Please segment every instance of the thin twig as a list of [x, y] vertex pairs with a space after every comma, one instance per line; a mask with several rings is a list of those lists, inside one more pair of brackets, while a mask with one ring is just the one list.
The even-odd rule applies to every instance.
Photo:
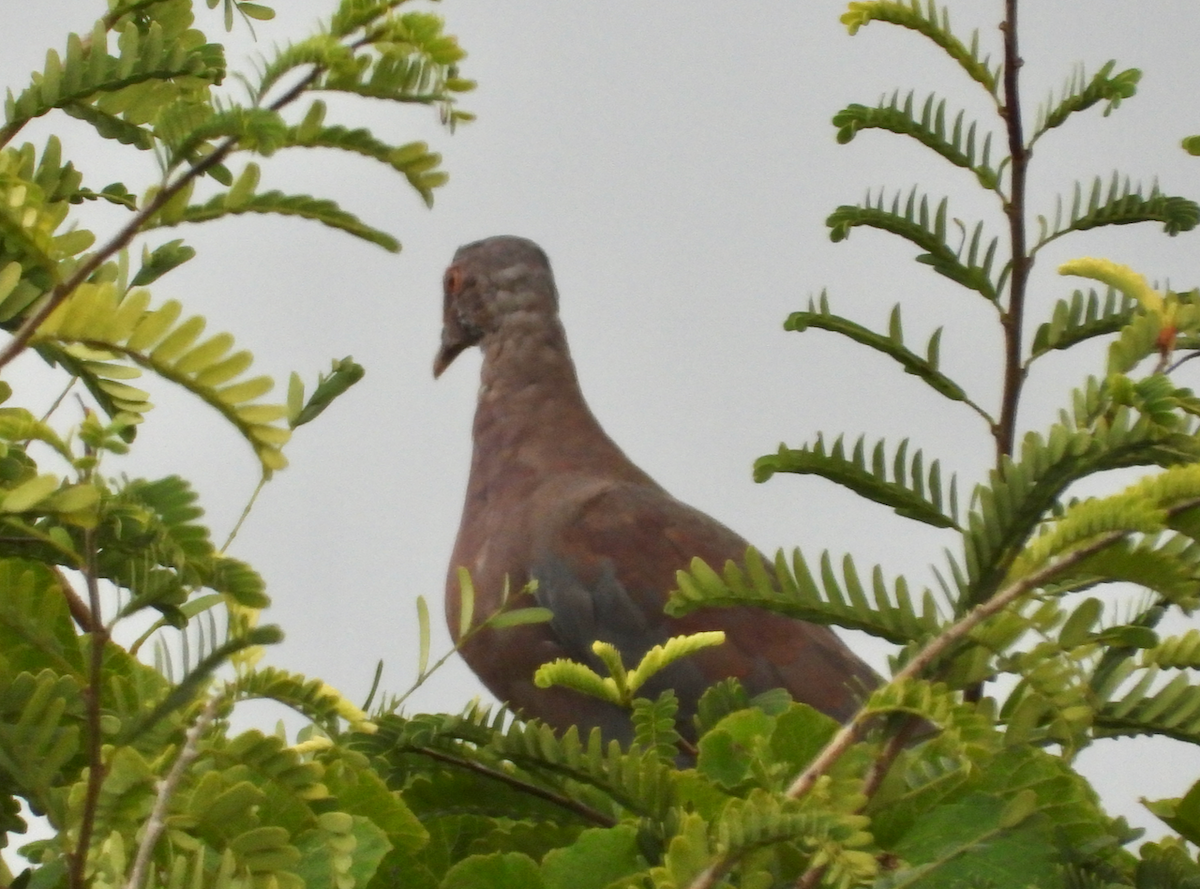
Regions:
[[1193, 351], [1178, 359], [1167, 367], [1165, 373], [1170, 374], [1187, 362], [1195, 359], [1200, 358], [1200, 350], [1196, 351]]
[[78, 380], [78, 376], [72, 376], [63, 390], [58, 396], [40, 419], [43, 423], [47, 422], [60, 405], [65, 398], [70, 392]]
[[[913, 717], [904, 720], [887, 739], [883, 749], [872, 764], [865, 778], [861, 792], [868, 801], [877, 793], [895, 760], [907, 745], [911, 743], [919, 726], [926, 725], [920, 719]], [[864, 803], [856, 812], [861, 813], [868, 803]]]
[[215, 717], [220, 697], [215, 695], [208, 699], [201, 713], [185, 735], [185, 742], [176, 760], [168, 774], [159, 784], [154, 806], [150, 815], [125, 889], [138, 889], [142, 886], [151, 857], [157, 842], [166, 827], [166, 813], [169, 802], [188, 768], [198, 754], [200, 739]]
[[98, 580], [97, 552], [92, 528], [84, 531], [84, 544], [86, 563], [84, 572], [93, 627], [89, 635], [90, 642], [88, 687], [85, 691], [85, 696], [89, 772], [77, 847], [70, 857], [69, 883], [72, 889], [84, 889], [86, 865], [105, 769], [102, 757], [101, 716], [101, 696], [103, 661], [103, 650], [107, 640], [107, 632], [100, 617], [101, 607]]
[[225, 540], [220, 549], [221, 554], [227, 552], [240, 530], [245, 521], [248, 517], [258, 497], [268, 480], [267, 476], [263, 474], [260, 479], [237, 521]]
[[493, 769], [472, 760], [457, 757], [432, 748], [419, 747], [411, 749], [415, 753], [468, 770], [508, 785], [524, 793], [544, 800], [572, 812], [601, 827], [616, 827], [617, 820], [569, 797], [559, 794], [498, 770]]
[[91, 633], [101, 626], [100, 620], [94, 618], [92, 611], [73, 588], [58, 566], [50, 565], [51, 569], [67, 604], [68, 610], [72, 618], [84, 633]]
[[[855, 810], [855, 814], [862, 814], [866, 809], [870, 801], [878, 791], [898, 755], [912, 740], [913, 734], [921, 723], [919, 719], [913, 717], [905, 720], [887, 740], [883, 749], [872, 764], [864, 780], [861, 792], [866, 800]], [[812, 889], [819, 884], [827, 869], [827, 864], [820, 864], [807, 869], [794, 884], [795, 889]]]

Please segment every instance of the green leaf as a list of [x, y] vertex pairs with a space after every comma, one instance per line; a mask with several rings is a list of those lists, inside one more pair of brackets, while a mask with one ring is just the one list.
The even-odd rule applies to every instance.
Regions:
[[1090, 290], [1085, 298], [1081, 290], [1075, 290], [1069, 300], [1058, 300], [1053, 310], [1051, 320], [1039, 326], [1035, 334], [1031, 351], [1031, 359], [1036, 358], [1052, 350], [1064, 350], [1091, 338], [1117, 333], [1133, 319], [1137, 304], [1135, 300], [1108, 287], [1102, 305], [1096, 290]]
[[584, 830], [570, 846], [549, 851], [542, 860], [541, 873], [544, 886], [548, 889], [602, 889], [622, 878], [641, 871], [646, 866], [638, 842], [638, 833], [634, 825], [624, 824], [613, 828]]
[[378, 245], [391, 252], [398, 252], [401, 246], [396, 239], [385, 232], [367, 225], [352, 214], [341, 209], [335, 202], [304, 195], [289, 195], [277, 190], [249, 195], [235, 206], [228, 205], [228, 193], [219, 194], [204, 204], [185, 207], [176, 218], [168, 215], [166, 210], [146, 227], [175, 225], [183, 222], [194, 223], [205, 222], [225, 216], [247, 213], [259, 213], [298, 217], [318, 222]]
[[331, 372], [327, 375], [319, 375], [317, 385], [311, 397], [300, 409], [293, 412], [292, 405], [303, 397], [303, 387], [301, 383], [298, 394], [294, 397], [294, 383], [289, 385], [288, 395], [290, 426], [295, 428], [310, 422], [322, 413], [333, 401], [361, 379], [365, 373], [364, 368], [348, 357], [333, 362]]
[[275, 14], [274, 10], [268, 7], [259, 4], [247, 2], [238, 2], [237, 7], [240, 12], [250, 18], [265, 21], [273, 19]]
[[111, 416], [130, 415], [136, 420], [151, 407], [146, 393], [123, 382], [131, 364], [149, 369], [195, 394], [226, 417], [253, 448], [267, 474], [287, 465], [281, 449], [291, 434], [288, 428], [273, 424], [286, 416], [286, 409], [276, 405], [248, 404], [268, 392], [274, 383], [266, 377], [237, 380], [251, 365], [252, 357], [245, 351], [226, 356], [234, 344], [229, 334], [219, 334], [199, 344], [195, 344], [206, 323], [200, 315], [180, 319], [181, 305], [171, 300], [148, 312], [149, 294], [142, 289], [120, 293], [113, 283], [85, 283], [80, 286], [40, 325], [32, 342], [43, 354], [81, 377]]
[[411, 856], [426, 845], [430, 834], [399, 793], [389, 789], [380, 775], [366, 764], [361, 763], [352, 755], [342, 755], [327, 764], [322, 780], [342, 811], [369, 819], [383, 831], [392, 848]]
[[391, 846], [383, 830], [364, 816], [347, 816], [345, 812], [324, 812], [318, 819], [319, 829], [308, 831], [296, 838], [296, 846], [300, 854], [300, 862], [290, 869], [302, 878], [308, 886], [328, 886], [334, 889], [360, 889], [368, 884]]
[[1200, 744], [1200, 687], [1191, 684], [1187, 675], [1181, 672], [1163, 686], [1151, 691], [1160, 673], [1155, 668], [1144, 670], [1140, 679], [1122, 698], [1103, 704], [1095, 718], [1098, 731], [1105, 735], [1131, 735], [1154, 734], [1194, 744]]
[[[842, 436], [829, 449], [821, 436], [812, 445], [796, 449], [781, 445], [777, 454], [762, 456], [755, 461], [754, 474], [756, 482], [764, 482], [778, 472], [817, 475], [848, 488], [864, 498], [892, 508], [900, 516], [917, 520], [939, 528], [958, 528], [957, 519], [958, 508], [956, 478], [951, 479], [947, 501], [943, 503], [940, 463], [936, 460], [931, 462], [927, 476], [923, 467], [923, 452], [916, 451], [909, 466], [906, 458], [908, 441], [903, 441], [897, 450], [894, 461], [887, 461], [882, 440], [875, 445], [869, 468], [865, 452], [865, 437], [859, 438], [850, 457], [846, 457]], [[888, 477], [888, 468], [892, 468], [892, 478]]]
[[754, 708], [733, 713], [723, 719], [699, 740], [697, 767], [702, 774], [726, 790], [735, 791], [752, 778], [775, 727], [776, 719]]
[[1061, 98], [1056, 105], [1052, 99], [1040, 108], [1031, 143], [1035, 142], [1047, 131], [1063, 124], [1070, 115], [1087, 109], [1100, 102], [1107, 102], [1104, 113], [1106, 117], [1125, 100], [1135, 94], [1142, 72], [1137, 69], [1127, 69], [1111, 77], [1116, 61], [1110, 60], [1098, 70], [1086, 84], [1082, 68], [1078, 68], [1064, 87]]
[[956, 803], [940, 807], [919, 820], [893, 851], [908, 865], [886, 876], [876, 884], [880, 889], [917, 884], [928, 889], [945, 889], [984, 881], [995, 889], [1021, 889], [1033, 885], [1050, 888], [1063, 885], [1052, 836], [1027, 818], [1019, 818], [1012, 824], [1010, 805], [993, 797], [972, 795]]
[[890, 591], [880, 568], [872, 569], [870, 598], [849, 555], [842, 560], [843, 581], [839, 584], [829, 553], [821, 554], [818, 583], [799, 549], [793, 551], [791, 564], [782, 550], [777, 553], [773, 565], [765, 566], [754, 550], [747, 552], [746, 570], [730, 560], [720, 575], [700, 559], [693, 559], [687, 570], [676, 572], [677, 589], [673, 591], [664, 610], [672, 616], [680, 616], [700, 608], [750, 605], [788, 615], [801, 620], [862, 630], [900, 644], [938, 634], [943, 625], [931, 593], [926, 589], [918, 611], [904, 579], [898, 577]]
[[1157, 222], [1163, 225], [1163, 230], [1171, 236], [1194, 229], [1200, 221], [1200, 205], [1188, 198], [1163, 194], [1155, 183], [1148, 195], [1143, 196], [1140, 187], [1134, 188], [1127, 176], [1123, 179], [1114, 171], [1106, 189], [1099, 176], [1094, 179], [1085, 204], [1082, 186], [1076, 181], [1070, 208], [1064, 215], [1064, 203], [1061, 195], [1056, 198], [1054, 217], [1052, 225], [1045, 217], [1039, 216], [1040, 233], [1035, 252], [1044, 245], [1070, 232], [1083, 231], [1104, 226]]
[[937, 354], [940, 328], [934, 333], [927, 351], [928, 357], [923, 357], [908, 349], [904, 344], [900, 326], [899, 306], [894, 307], [891, 320], [891, 331], [885, 336], [831, 312], [824, 293], [817, 304], [810, 303], [809, 310], [791, 313], [783, 325], [785, 330], [801, 332], [813, 328], [834, 332], [891, 357], [902, 365], [905, 371], [920, 378], [940, 394], [953, 401], [964, 401], [968, 399], [963, 388], [938, 369]]
[[1185, 839], [1194, 844], [1200, 843], [1200, 782], [1192, 785], [1183, 798], [1157, 800], [1155, 801], [1143, 800], [1143, 804], [1156, 816]]
[[[7, 128], [15, 132], [30, 120], [58, 108], [83, 112], [77, 115], [91, 123], [99, 119], [86, 111], [88, 103], [96, 101], [111, 123], [119, 112], [130, 124], [146, 123], [137, 113], [137, 100], [145, 98], [147, 85], [157, 89], [156, 107], [165, 104], [162, 91], [179, 95], [194, 91], [196, 82], [211, 84], [219, 83], [225, 73], [225, 62], [221, 45], [178, 40], [165, 47], [163, 28], [153, 20], [143, 32], [131, 25], [122, 30], [118, 41], [119, 55], [115, 57], [108, 52], [108, 36], [102, 24], [92, 35], [86, 51], [78, 35], [70, 34], [65, 57], [52, 51], [48, 54], [45, 68], [29, 87], [8, 102], [6, 110]], [[101, 135], [110, 138], [119, 137], [111, 126], [96, 126]], [[145, 147], [125, 129], [123, 141]]]
[[862, 130], [876, 128], [911, 137], [957, 166], [971, 171], [984, 188], [995, 189], [1000, 178], [990, 162], [992, 133], [985, 133], [978, 156], [976, 151], [978, 125], [974, 120], [964, 129], [965, 111], [959, 111], [947, 133], [945, 99], [935, 103], [935, 96], [931, 93], [923, 104], [919, 118], [915, 113], [914, 92], [910, 91], [901, 105], [898, 92], [893, 93], [890, 101], [873, 108], [859, 104], [851, 104], [835, 115], [832, 122], [838, 128], [837, 142], [847, 144]]
[[[873, 203], [869, 193], [864, 205], [841, 205], [825, 220], [834, 243], [846, 240], [853, 228], [864, 225], [904, 237], [925, 252], [917, 256], [917, 261], [929, 265], [938, 273], [994, 302], [998, 297], [997, 287], [990, 275], [999, 240], [992, 238], [981, 255], [980, 250], [983, 243], [983, 222], [976, 225], [969, 240], [965, 237], [957, 252], [947, 244], [948, 201], [944, 198], [931, 213], [928, 197], [917, 193], [915, 186], [902, 205], [900, 193], [895, 194], [889, 210], [882, 189]], [[964, 261], [961, 255], [964, 248], [968, 251]]]
[[130, 283], [131, 287], [146, 286], [168, 272], [194, 257], [196, 252], [192, 247], [185, 245], [180, 238], [158, 246], [152, 251], [147, 247], [144, 251], [141, 267]]
[[965, 70], [968, 75], [993, 95], [997, 95], [999, 84], [998, 70], [992, 70], [989, 57], [979, 58], [978, 32], [973, 33], [970, 47], [965, 45], [951, 33], [948, 12], [938, 9], [931, 0], [923, 11], [919, 0], [906, 3], [898, 0], [869, 0], [869, 2], [850, 2], [848, 11], [840, 19], [851, 35], [856, 34], [859, 29], [873, 21], [881, 21], [899, 25], [922, 34], [941, 48]]
[[529, 607], [497, 612], [487, 620], [487, 625], [494, 629], [501, 629], [514, 626], [538, 623], [547, 623], [553, 619], [553, 612], [546, 608], [540, 607]]
[[613, 679], [601, 676], [589, 667], [567, 659], [558, 659], [541, 664], [534, 675], [534, 684], [539, 688], [564, 687], [619, 706], [625, 703], [624, 697]]
[[0, 511], [7, 513], [16, 513], [28, 511], [49, 498], [59, 487], [59, 479], [55, 476], [47, 474], [36, 476], [7, 491], [0, 502]]
[[634, 699], [633, 706], [634, 743], [643, 750], [654, 751], [662, 762], [669, 764], [674, 762], [679, 752], [680, 735], [676, 728], [676, 718], [678, 711], [678, 702], [673, 691], [667, 688], [654, 702], [644, 698]]
[[444, 175], [438, 168], [441, 162], [441, 155], [431, 151], [426, 142], [412, 142], [396, 147], [380, 140], [366, 128], [350, 129], [340, 126], [321, 126], [325, 104], [317, 102], [312, 107], [309, 114], [301, 125], [291, 128], [285, 136], [285, 144], [307, 147], [326, 147], [351, 152], [386, 164], [404, 175], [411, 186], [419, 192], [427, 205], [433, 206], [433, 188], [445, 182]]
[[440, 885], [441, 889], [539, 889], [545, 885], [536, 861], [526, 855], [514, 852], [470, 856], [454, 865], [446, 874]]

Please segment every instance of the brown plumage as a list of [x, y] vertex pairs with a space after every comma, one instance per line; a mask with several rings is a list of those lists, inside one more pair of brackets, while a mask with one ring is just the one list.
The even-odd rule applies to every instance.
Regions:
[[864, 690], [876, 686], [879, 678], [828, 629], [752, 608], [707, 609], [676, 619], [661, 613], [677, 572], [697, 556], [714, 566], [745, 559], [748, 542], [718, 522], [672, 497], [629, 459], [603, 430], [584, 401], [558, 313], [558, 298], [548, 260], [536, 243], [502, 235], [460, 247], [444, 277], [444, 328], [433, 371], [438, 377], [462, 350], [478, 344], [483, 352], [482, 381], [473, 429], [474, 449], [465, 504], [447, 581], [446, 612], [452, 634], [459, 626], [458, 566], [469, 569], [476, 591], [476, 621], [496, 610], [506, 580], [514, 592], [536, 578], [536, 601], [554, 613], [552, 622], [477, 633], [463, 649], [463, 656], [493, 694], [527, 717], [539, 717], [559, 729], [600, 727], [609, 738], [629, 739], [629, 717], [615, 707], [566, 689], [538, 689], [531, 679], [538, 666], [559, 656], [597, 665], [590, 644], [598, 638], [615, 644], [630, 667], [651, 647], [674, 635], [716, 629], [726, 631], [726, 643], [675, 663], [644, 691], [650, 696], [672, 687], [680, 699], [680, 728], [687, 736], [698, 697], [712, 682], [735, 675], [753, 695], [776, 687], [842, 721], [853, 713]]

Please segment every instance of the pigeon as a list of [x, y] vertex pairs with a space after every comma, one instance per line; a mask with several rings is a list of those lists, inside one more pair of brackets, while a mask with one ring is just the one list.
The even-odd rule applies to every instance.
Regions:
[[448, 572], [444, 607], [452, 636], [459, 637], [461, 604], [460, 567], [468, 571], [474, 591], [474, 625], [503, 607], [537, 604], [551, 611], [549, 622], [475, 630], [460, 647], [465, 661], [494, 695], [525, 718], [537, 718], [562, 732], [575, 725], [585, 736], [597, 727], [605, 738], [629, 743], [633, 725], [626, 709], [563, 687], [537, 688], [533, 677], [540, 665], [563, 657], [600, 668], [591, 644], [598, 639], [614, 645], [630, 668], [650, 649], [675, 635], [724, 630], [725, 642], [679, 660], [655, 676], [639, 693], [652, 699], [669, 687], [678, 699], [677, 724], [683, 738], [693, 738], [697, 701], [708, 687], [729, 676], [738, 679], [751, 696], [782, 687], [795, 699], [845, 723], [881, 679], [828, 628], [748, 606], [702, 609], [677, 618], [662, 612], [678, 572], [698, 557], [718, 570], [729, 560], [744, 564], [750, 544], [725, 525], [673, 497], [634, 463], [606, 433], [584, 399], [560, 317], [558, 296], [548, 257], [535, 242], [515, 236], [495, 236], [460, 247], [444, 276], [444, 324], [433, 372], [438, 378], [462, 351], [477, 345], [482, 351], [481, 385], [473, 425], [473, 454], [462, 517]]

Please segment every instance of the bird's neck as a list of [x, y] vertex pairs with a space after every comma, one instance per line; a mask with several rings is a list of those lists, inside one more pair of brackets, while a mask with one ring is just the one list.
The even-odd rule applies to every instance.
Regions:
[[652, 482], [627, 457], [602, 429], [583, 397], [562, 326], [556, 317], [519, 312], [506, 317], [504, 327], [485, 338], [481, 344], [484, 356], [480, 390], [474, 424], [474, 452], [471, 476], [471, 487], [490, 487], [501, 477], [509, 484], [532, 485], [549, 473], [596, 474], [638, 482]]

